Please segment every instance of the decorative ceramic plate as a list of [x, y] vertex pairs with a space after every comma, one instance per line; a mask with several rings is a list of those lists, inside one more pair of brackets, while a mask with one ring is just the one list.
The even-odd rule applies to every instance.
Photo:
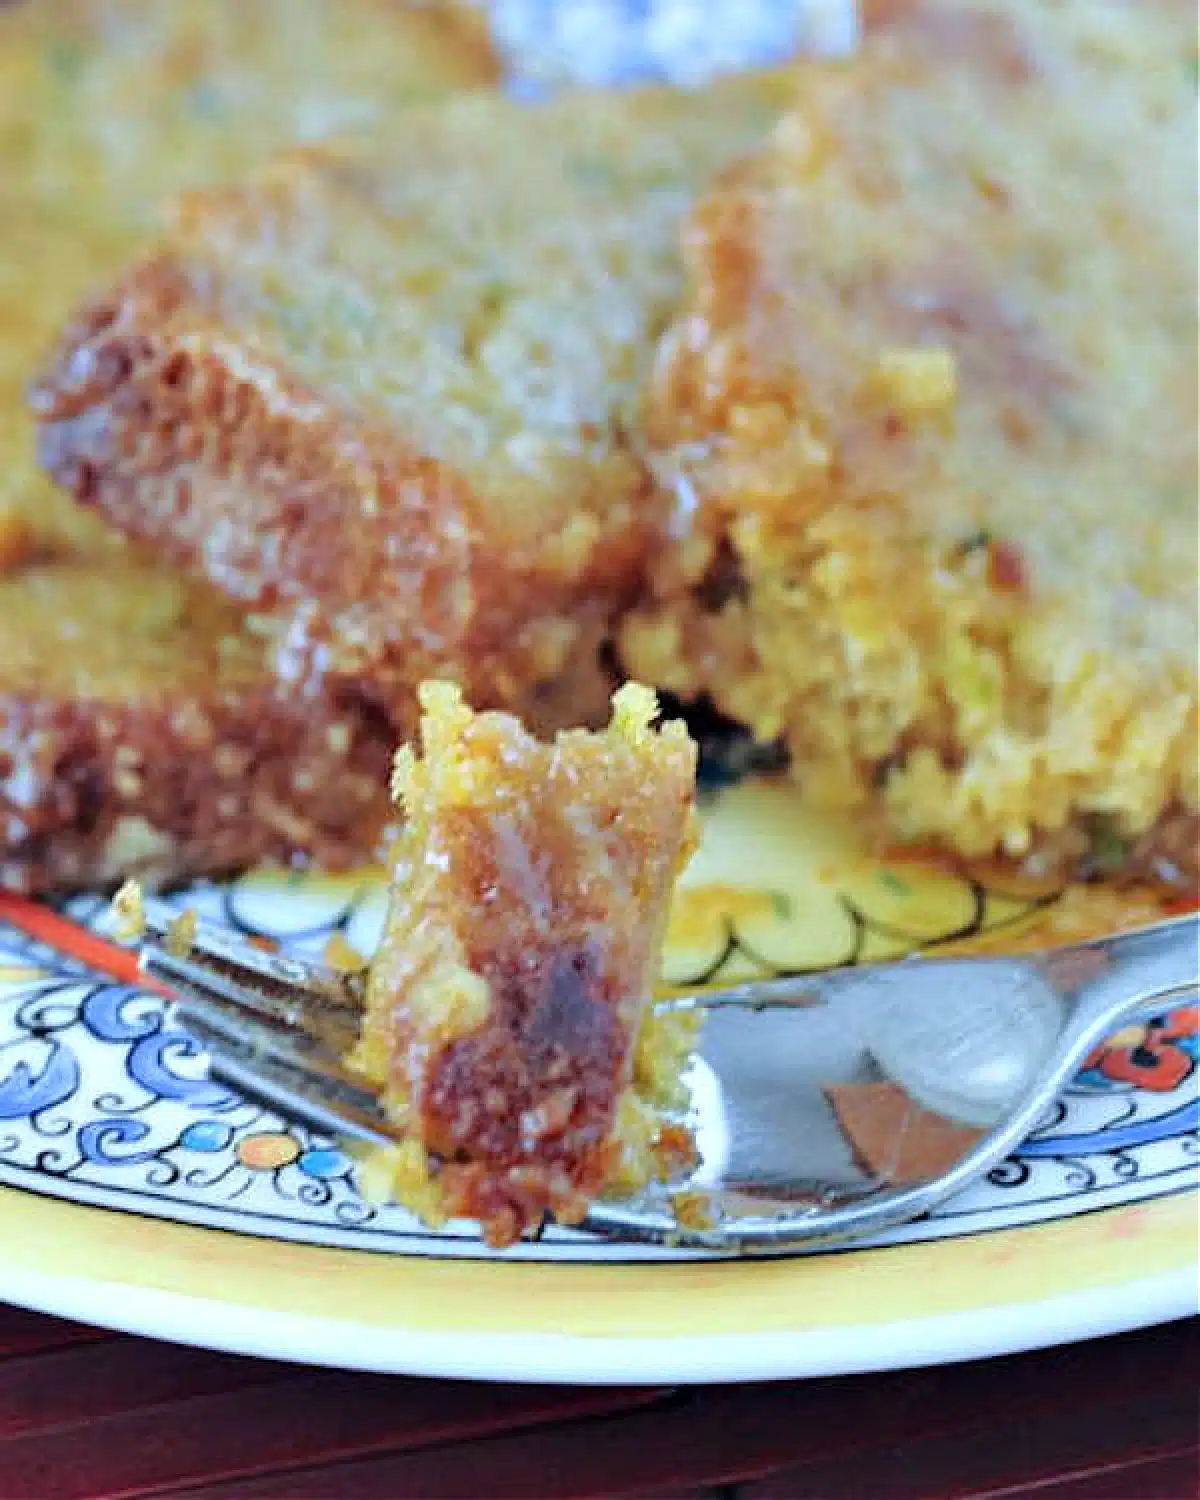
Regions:
[[[855, 1248], [751, 1262], [609, 1244], [556, 1227], [510, 1252], [488, 1253], [466, 1225], [428, 1231], [401, 1209], [368, 1204], [357, 1192], [355, 1162], [338, 1147], [205, 1081], [196, 1043], [165, 1026], [160, 1001], [8, 928], [0, 929], [0, 1297], [89, 1321], [215, 1347], [350, 1367], [511, 1379], [665, 1381], [797, 1376], [965, 1358], [1089, 1336], [1196, 1311], [1198, 1142], [1197, 1011], [1179, 1010], [1110, 1038], [1030, 1141], [982, 1183], [925, 1221]], [[1012, 948], [1065, 940], [1163, 915], [1151, 894], [1024, 888], [997, 875], [865, 856], [846, 830], [805, 816], [785, 788], [757, 782], [728, 790], [708, 806], [705, 839], [675, 904], [663, 979], [670, 986], [693, 986], [895, 956], [915, 948]], [[370, 952], [383, 914], [379, 879], [307, 880], [257, 875], [179, 898], [264, 940], [320, 953], [332, 939]], [[101, 901], [72, 902], [75, 918], [98, 917]]]

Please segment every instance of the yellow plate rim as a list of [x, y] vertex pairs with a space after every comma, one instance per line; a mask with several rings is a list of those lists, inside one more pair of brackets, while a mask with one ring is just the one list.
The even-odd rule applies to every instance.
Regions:
[[1105, 1334], [1197, 1313], [1198, 1193], [1192, 1190], [1027, 1227], [897, 1246], [765, 1261], [595, 1265], [437, 1260], [324, 1248], [178, 1224], [0, 1188], [0, 1220], [6, 1249], [0, 1295], [18, 1304], [139, 1334], [259, 1356], [356, 1369], [471, 1378], [599, 1383], [747, 1380], [857, 1372], [981, 1357]]

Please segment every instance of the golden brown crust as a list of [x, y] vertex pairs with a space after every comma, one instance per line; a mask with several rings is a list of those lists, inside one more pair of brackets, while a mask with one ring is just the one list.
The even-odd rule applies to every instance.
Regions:
[[[284, 705], [267, 689], [192, 702], [110, 705], [0, 693], [0, 806], [5, 834], [0, 842], [0, 886], [26, 894], [106, 886], [131, 874], [156, 885], [198, 876], [228, 874], [259, 864], [344, 869], [364, 865], [374, 858], [387, 812], [377, 791], [388, 752], [353, 726], [346, 731], [358, 740], [348, 751], [332, 748], [322, 736], [347, 722], [331, 712], [314, 723], [313, 715]], [[246, 769], [233, 780], [216, 770], [226, 754]], [[189, 730], [192, 715], [206, 726], [201, 745]], [[131, 785], [130, 765], [143, 768]], [[214, 763], [212, 746], [223, 752]]]
[[479, 704], [528, 709], [547, 688], [584, 664], [611, 617], [631, 601], [654, 533], [651, 488], [621, 424], [654, 334], [678, 285], [676, 226], [687, 200], [714, 168], [757, 137], [790, 89], [783, 74], [737, 81], [698, 99], [669, 91], [562, 101], [544, 115], [500, 98], [479, 98], [411, 116], [407, 130], [388, 142], [296, 152], [237, 189], [194, 194], [181, 205], [178, 231], [70, 328], [34, 394], [43, 462], [54, 479], [128, 531], [276, 621], [281, 670], [299, 680], [366, 681], [384, 704], [405, 705], [422, 675], [456, 677]]
[[675, 499], [675, 537], [657, 570], [653, 597], [624, 623], [621, 653], [629, 671], [689, 698], [706, 692], [765, 741], [786, 741], [797, 777], [815, 799], [879, 813], [890, 837], [936, 840], [965, 855], [1079, 856], [1097, 824], [1131, 846], [1177, 808], [1194, 820], [1197, 807], [1195, 412], [1194, 21], [1179, 8], [1077, 0], [1061, 6], [908, 0], [870, 8], [863, 55], [848, 64], [803, 69], [795, 107], [760, 153], [728, 174], [692, 217], [687, 232], [689, 288], [661, 346], [646, 417], [655, 471]]
[[258, 644], [240, 632], [234, 616], [160, 570], [104, 561], [38, 565], [0, 580], [0, 885], [26, 893], [106, 885], [131, 875], [159, 885], [192, 876], [224, 873], [262, 862], [344, 867], [369, 861], [391, 816], [384, 789], [390, 747], [387, 735], [349, 706], [282, 696], [266, 670]]
[[113, 301], [95, 305], [66, 336], [70, 362], [61, 381], [38, 388], [41, 460], [54, 480], [140, 541], [152, 543], [168, 564], [202, 567], [243, 604], [276, 620], [276, 670], [282, 681], [319, 691], [325, 682], [358, 684], [402, 720], [414, 681], [435, 673], [460, 676], [484, 705], [519, 702], [528, 707], [560, 676], [576, 641], [595, 651], [595, 630], [628, 597], [650, 529], [634, 522], [600, 540], [565, 573], [488, 525], [479, 498], [457, 469], [418, 451], [379, 422], [366, 422], [276, 367], [258, 369], [232, 354], [221, 330], [194, 313], [191, 288], [177, 265], [161, 258], [142, 265]]
[[462, 86], [502, 82], [503, 64], [489, 26], [485, 7], [478, 6], [473, 0], [434, 0], [430, 4], [410, 16], [410, 24], [426, 26], [430, 48], [448, 69], [452, 64], [456, 75], [455, 82]]

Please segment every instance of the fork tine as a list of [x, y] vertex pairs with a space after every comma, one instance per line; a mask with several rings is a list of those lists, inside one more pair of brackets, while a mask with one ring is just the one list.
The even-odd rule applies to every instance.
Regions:
[[[357, 1014], [361, 1009], [363, 981], [359, 975], [345, 973], [315, 962], [267, 951], [228, 928], [198, 917], [188, 943], [189, 953], [228, 973], [245, 986], [260, 989], [265, 986], [285, 991], [303, 990], [308, 996], [319, 996], [326, 1008], [340, 1008]], [[169, 944], [170, 934], [180, 919], [180, 913], [160, 901], [147, 901], [144, 906], [145, 938], [157, 945]]]
[[248, 1021], [226, 1017], [217, 1006], [191, 998], [177, 1003], [173, 1010], [178, 1023], [206, 1048], [208, 1075], [250, 1099], [259, 1101], [288, 1119], [299, 1120], [327, 1135], [350, 1135], [371, 1145], [391, 1145], [399, 1138], [399, 1132], [391, 1125], [374, 1095], [345, 1077], [317, 1069], [302, 1055], [290, 1051], [281, 1035]]
[[169, 990], [186, 993], [207, 1001], [219, 1000], [248, 1020], [252, 1019], [305, 1036], [310, 1046], [334, 1061], [344, 1056], [358, 1039], [362, 1010], [336, 993], [331, 1000], [325, 991], [258, 982], [258, 972], [218, 964], [206, 954], [201, 961], [179, 955], [153, 944], [143, 948], [140, 961], [144, 974], [165, 984]]
[[286, 1007], [242, 991], [225, 976], [213, 973], [205, 966], [153, 949], [146, 955], [148, 973], [163, 980], [176, 998], [174, 1006], [176, 1018], [185, 1025], [195, 1016], [248, 1056], [274, 1055], [336, 1086], [345, 1086], [361, 1091], [363, 1084], [342, 1065], [347, 1048], [331, 1045], [328, 1034], [314, 1028], [303, 997], [293, 997]]

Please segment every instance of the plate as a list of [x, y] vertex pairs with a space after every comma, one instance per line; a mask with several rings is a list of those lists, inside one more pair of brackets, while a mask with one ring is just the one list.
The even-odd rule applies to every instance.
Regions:
[[[430, 1232], [399, 1208], [368, 1204], [355, 1190], [355, 1163], [334, 1141], [300, 1129], [206, 1081], [196, 1043], [164, 1025], [160, 1002], [10, 929], [0, 929], [0, 1297], [62, 1315], [191, 1344], [336, 1366], [432, 1375], [551, 1381], [704, 1381], [830, 1374], [976, 1357], [1136, 1327], [1196, 1311], [1198, 1142], [1197, 1010], [1181, 1010], [1111, 1037], [1022, 1150], [930, 1219], [852, 1248], [741, 1262], [689, 1252], [615, 1246], [561, 1228], [505, 1253], [484, 1250], [466, 1225]], [[864, 961], [919, 950], [1019, 949], [1154, 919], [1164, 910], [1153, 893], [1023, 885], [992, 870], [949, 870], [915, 857], [870, 857], [846, 827], [807, 815], [787, 787], [760, 781], [709, 798], [703, 842], [675, 902], [662, 978], [671, 989]], [[330, 944], [370, 952], [383, 916], [381, 879], [372, 873], [334, 880], [259, 874], [176, 898], [266, 941], [318, 954]], [[98, 921], [105, 903], [83, 897], [67, 907], [78, 920]]]

